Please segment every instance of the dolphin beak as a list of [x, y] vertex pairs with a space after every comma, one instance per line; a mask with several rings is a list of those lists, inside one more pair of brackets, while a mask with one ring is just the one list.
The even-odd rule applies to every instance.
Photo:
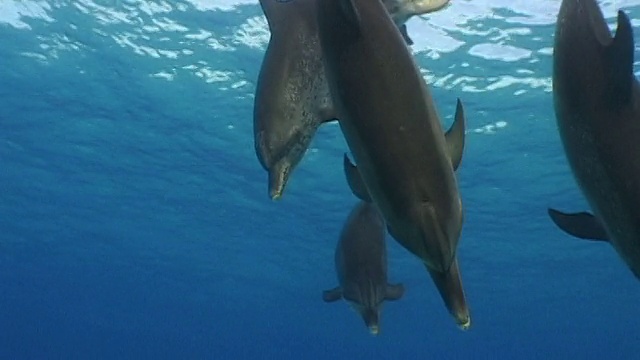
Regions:
[[457, 257], [455, 258], [448, 271], [442, 272], [430, 268], [425, 264], [429, 273], [437, 288], [449, 312], [453, 317], [458, 327], [462, 330], [468, 330], [471, 325], [471, 316], [467, 305], [460, 274]]
[[270, 192], [270, 196], [271, 200], [276, 201], [281, 199], [282, 195], [282, 191], [280, 190], [271, 190]]
[[272, 167], [268, 171], [269, 180], [268, 178], [269, 195], [272, 200], [279, 200], [282, 196], [286, 185], [287, 185], [289, 174], [291, 169], [291, 165], [289, 161], [285, 159], [282, 159]]
[[372, 335], [376, 336], [379, 332], [379, 313], [377, 308], [373, 309], [366, 309], [362, 314], [364, 320], [367, 327]]
[[284, 189], [288, 179], [288, 173], [289, 169], [288, 166], [284, 168], [279, 167], [269, 170], [269, 195], [271, 199], [275, 201], [280, 199], [283, 195]]
[[471, 325], [471, 318], [467, 316], [466, 318], [462, 319], [457, 319], [457, 322], [458, 326], [461, 330], [465, 330], [465, 331], [469, 329]]
[[377, 325], [370, 325], [369, 328], [370, 333], [375, 336], [377, 336], [379, 333], [379, 326]]

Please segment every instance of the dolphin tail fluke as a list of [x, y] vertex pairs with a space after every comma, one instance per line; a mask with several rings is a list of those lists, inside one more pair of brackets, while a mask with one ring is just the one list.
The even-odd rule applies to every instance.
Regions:
[[437, 271], [432, 269], [427, 266], [427, 269], [439, 292], [450, 314], [454, 317], [457, 324], [462, 330], [467, 330], [471, 325], [471, 319], [462, 284], [457, 258], [455, 258], [448, 271], [444, 272]]
[[366, 202], [371, 203], [372, 200], [360, 173], [355, 165], [351, 162], [346, 153], [345, 152], [343, 159], [343, 164], [344, 170], [348, 184], [353, 194], [359, 199]]
[[448, 152], [454, 171], [457, 169], [462, 159], [465, 143], [465, 122], [464, 109], [461, 100], [457, 99], [456, 111], [453, 123], [445, 135], [446, 143]]
[[385, 300], [392, 301], [399, 300], [404, 294], [405, 288], [404, 290], [404, 285], [400, 283], [401, 284], [387, 284], [385, 296]]
[[627, 103], [631, 98], [633, 83], [635, 79], [633, 69], [635, 47], [633, 35], [633, 28], [627, 15], [622, 10], [618, 10], [616, 34], [608, 48], [608, 58], [612, 73], [610, 78], [611, 84], [616, 90], [612, 99]]
[[341, 299], [342, 297], [342, 289], [339, 287], [335, 287], [335, 288], [328, 290], [323, 291], [322, 298], [323, 296], [323, 301], [328, 303], [330, 302], [334, 302]]
[[554, 209], [549, 208], [548, 213], [554, 223], [562, 230], [572, 236], [582, 239], [598, 241], [609, 241], [609, 237], [605, 229], [598, 219], [593, 215], [587, 212], [571, 213], [564, 213]]
[[406, 24], [404, 24], [398, 27], [398, 28], [404, 40], [405, 40], [406, 44], [410, 46], [414, 44], [413, 40], [411, 38], [408, 34], [407, 28]]

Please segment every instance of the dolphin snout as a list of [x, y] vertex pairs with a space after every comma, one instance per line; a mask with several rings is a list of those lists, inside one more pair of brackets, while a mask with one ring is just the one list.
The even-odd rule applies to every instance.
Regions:
[[271, 200], [275, 201], [280, 200], [281, 196], [282, 197], [284, 186], [278, 185], [279, 186], [271, 187], [270, 187], [269, 191], [269, 195], [271, 199]]
[[363, 318], [367, 327], [372, 335], [378, 335], [380, 330], [379, 325], [379, 313], [378, 309], [366, 309], [362, 315]]
[[455, 314], [456, 323], [461, 330], [468, 330], [471, 326], [471, 319], [467, 311], [463, 312], [465, 313], [459, 314]]
[[376, 323], [375, 325], [371, 325], [368, 327], [371, 334], [375, 336], [377, 336], [379, 333], [379, 327]]
[[284, 163], [279, 163], [269, 169], [269, 195], [272, 200], [278, 200], [282, 197], [286, 184], [287, 184], [290, 167], [289, 163], [283, 164]]

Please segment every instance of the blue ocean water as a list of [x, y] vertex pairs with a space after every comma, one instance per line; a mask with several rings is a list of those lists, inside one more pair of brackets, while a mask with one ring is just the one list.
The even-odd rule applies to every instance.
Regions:
[[[466, 218], [458, 253], [473, 326], [467, 333], [457, 329], [421, 262], [387, 235], [390, 281], [405, 283], [406, 296], [383, 307], [380, 336], [371, 337], [358, 315], [343, 302], [324, 304], [320, 292], [337, 285], [333, 257], [338, 234], [355, 201], [342, 173], [342, 154], [348, 149], [336, 124], [323, 125], [278, 203], [267, 196], [266, 174], [254, 154], [252, 128], [253, 92], [269, 34], [260, 6], [253, 0], [104, 1], [2, 0], [0, 4], [0, 359], [325, 359], [329, 358], [370, 359], [634, 359], [640, 351], [638, 326], [640, 286], [610, 245], [572, 239], [556, 228], [545, 213], [548, 205], [571, 212], [588, 209], [569, 171], [556, 129], [551, 99], [551, 61], [554, 25], [560, 1], [454, 0], [446, 10], [408, 21], [414, 52], [432, 91], [446, 128], [451, 122], [457, 96], [464, 102], [468, 124], [467, 145], [458, 176]], [[633, 20], [636, 38], [640, 38], [640, 4], [638, 0], [600, 1], [610, 26], [615, 29], [615, 12], [622, 7]]]

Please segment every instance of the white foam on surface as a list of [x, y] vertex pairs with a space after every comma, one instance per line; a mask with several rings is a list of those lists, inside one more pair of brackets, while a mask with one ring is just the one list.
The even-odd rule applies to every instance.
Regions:
[[47, 1], [31, 1], [9, 0], [0, 1], [0, 24], [4, 23], [19, 29], [31, 30], [31, 28], [25, 21], [27, 18], [34, 18], [51, 22], [55, 21], [47, 13], [51, 8]]
[[511, 62], [521, 60], [530, 57], [532, 53], [530, 50], [519, 48], [514, 46], [488, 43], [483, 43], [472, 46], [468, 52], [470, 55], [480, 57], [489, 60], [495, 60], [507, 62]]
[[[20, 30], [31, 31], [29, 19], [68, 22], [71, 29], [77, 32], [89, 30], [65, 19], [55, 19], [54, 9], [61, 11], [65, 17], [90, 17], [95, 25], [90, 31], [139, 56], [158, 62], [148, 74], [159, 80], [171, 81], [182, 73], [190, 73], [209, 83], [217, 83], [222, 91], [252, 92], [255, 79], [247, 77], [246, 69], [220, 69], [222, 63], [237, 64], [237, 58], [243, 58], [246, 51], [259, 52], [256, 58], [261, 57], [268, 43], [270, 36], [266, 19], [261, 13], [235, 22], [230, 20], [227, 26], [219, 28], [205, 20], [214, 14], [238, 18], [238, 6], [247, 5], [260, 6], [257, 0], [187, 0], [186, 4], [167, 1], [128, 0], [109, 2], [78, 0], [70, 3], [36, 0], [6, 0], [0, 2], [0, 23]], [[554, 53], [548, 29], [556, 22], [560, 0], [455, 0], [444, 10], [413, 18], [407, 24], [409, 34], [415, 43], [411, 48], [423, 69], [423, 75], [432, 87], [472, 93], [508, 89], [515, 97], [540, 88], [547, 92], [551, 91], [550, 72], [521, 72], [522, 68], [534, 66]], [[60, 58], [61, 52], [88, 51], [92, 46], [77, 41], [72, 35], [53, 33], [39, 35], [40, 48], [24, 49], [23, 55], [42, 63], [50, 62]], [[626, 9], [640, 5], [637, 0], [600, 1], [601, 7], [610, 26], [614, 28], [617, 8]], [[496, 67], [508, 62], [509, 71], [489, 71], [504, 74], [497, 77], [485, 77], [485, 71], [473, 59], [488, 61]], [[464, 53], [465, 61], [443, 71], [441, 61], [451, 61], [449, 54]], [[203, 12], [188, 18], [204, 20], [187, 23], [181, 14], [186, 11]], [[640, 26], [639, 20], [633, 20], [633, 25]]]

